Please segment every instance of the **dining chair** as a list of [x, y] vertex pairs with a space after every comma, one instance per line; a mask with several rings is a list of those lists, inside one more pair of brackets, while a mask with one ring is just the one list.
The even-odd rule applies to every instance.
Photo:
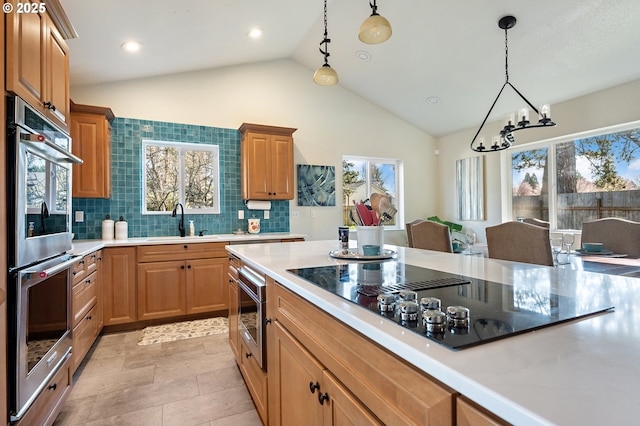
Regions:
[[545, 228], [549, 229], [550, 228], [550, 224], [549, 222], [538, 219], [536, 218], [528, 217], [522, 219], [522, 222], [527, 223]]
[[640, 258], [640, 222], [636, 222], [622, 218], [610, 217], [582, 223], [581, 242], [598, 242], [603, 243], [603, 248], [619, 254], [626, 254], [631, 258]]
[[486, 228], [486, 234], [489, 258], [490, 258], [550, 266], [554, 265], [550, 242], [549, 229], [527, 223], [514, 221]]
[[406, 230], [409, 247], [437, 251], [453, 253], [451, 241], [450, 230], [448, 226], [435, 222], [427, 220], [418, 219], [406, 224]]

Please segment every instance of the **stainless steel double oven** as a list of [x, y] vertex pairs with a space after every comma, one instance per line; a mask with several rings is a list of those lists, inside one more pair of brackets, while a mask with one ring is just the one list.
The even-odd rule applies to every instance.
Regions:
[[7, 97], [7, 181], [8, 207], [7, 216], [8, 264], [8, 351], [9, 413], [12, 421], [19, 420], [70, 355], [72, 347], [71, 328], [71, 268], [76, 259], [67, 253], [72, 247], [71, 218], [71, 165], [82, 161], [71, 154], [71, 137], [16, 96]]

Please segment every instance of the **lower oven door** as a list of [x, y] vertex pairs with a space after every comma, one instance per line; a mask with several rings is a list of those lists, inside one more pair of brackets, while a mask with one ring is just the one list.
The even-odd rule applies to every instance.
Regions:
[[41, 392], [46, 384], [56, 373], [72, 350], [71, 323], [71, 269], [77, 257], [65, 255], [15, 272], [13, 281], [15, 292], [11, 305], [15, 310], [11, 313], [10, 346], [10, 365], [16, 370], [12, 372], [10, 405], [12, 420], [19, 420]]
[[265, 355], [264, 346], [265, 342], [264, 329], [264, 323], [265, 307], [263, 302], [251, 289], [251, 284], [247, 285], [247, 276], [239, 273], [238, 290], [239, 295], [238, 314], [239, 332], [247, 347], [258, 364], [261, 368], [265, 369]]

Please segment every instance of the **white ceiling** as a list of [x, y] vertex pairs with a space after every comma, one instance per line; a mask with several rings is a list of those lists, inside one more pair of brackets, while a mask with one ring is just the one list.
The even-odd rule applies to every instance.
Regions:
[[[640, 78], [640, 0], [547, 0], [525, 1], [501, 0], [378, 0], [378, 12], [390, 21], [394, 32], [391, 39], [380, 45], [365, 45], [356, 38], [360, 23], [371, 13], [367, 0], [338, 0], [328, 4], [329, 62], [339, 75], [340, 85], [435, 136], [440, 136], [468, 128], [478, 128], [504, 81], [504, 32], [496, 25], [500, 17], [511, 13], [518, 19], [517, 25], [509, 31], [509, 79], [533, 104], [556, 103]], [[71, 85], [83, 85], [286, 58], [296, 61], [308, 68], [310, 85], [314, 70], [324, 62], [318, 48], [323, 35], [323, 0], [100, 0], [60, 0], [79, 35], [77, 39], [69, 40]], [[522, 104], [512, 92], [505, 92], [491, 119], [499, 119]], [[119, 46], [128, 38], [143, 42], [144, 49], [136, 56], [123, 52]], [[264, 37], [257, 41], [248, 38], [247, 33], [254, 25], [264, 29]], [[368, 52], [371, 60], [363, 61], [357, 57], [360, 51]], [[439, 97], [440, 104], [428, 103], [428, 97]]]

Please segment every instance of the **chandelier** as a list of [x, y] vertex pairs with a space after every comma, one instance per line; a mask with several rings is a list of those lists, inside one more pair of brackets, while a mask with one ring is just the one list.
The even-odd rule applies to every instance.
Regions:
[[[327, 0], [324, 0], [324, 35], [323, 39], [320, 43], [320, 51], [324, 57], [324, 64], [319, 67], [314, 74], [313, 80], [316, 84], [328, 86], [331, 85], [335, 85], [338, 81], [338, 76], [336, 71], [328, 64], [328, 58], [330, 55], [328, 51], [328, 44], [332, 41], [328, 38], [327, 23]], [[324, 51], [322, 46], [324, 43]]]
[[[509, 82], [508, 61], [508, 43], [507, 30], [514, 27], [516, 23], [516, 18], [512, 16], [503, 16], [498, 23], [499, 28], [504, 29], [505, 35], [505, 82], [499, 92], [471, 142], [471, 149], [478, 152], [491, 151], [499, 151], [509, 148], [515, 141], [513, 133], [517, 131], [530, 128], [554, 126], [557, 124], [550, 119], [550, 105], [543, 105], [538, 109], [518, 91], [515, 86]], [[520, 108], [517, 113], [508, 113], [505, 122], [505, 126], [500, 130], [499, 135], [493, 136], [491, 145], [487, 146], [483, 137], [479, 135], [494, 107], [506, 86], [511, 87], [539, 117], [537, 123], [531, 123], [527, 106]]]

